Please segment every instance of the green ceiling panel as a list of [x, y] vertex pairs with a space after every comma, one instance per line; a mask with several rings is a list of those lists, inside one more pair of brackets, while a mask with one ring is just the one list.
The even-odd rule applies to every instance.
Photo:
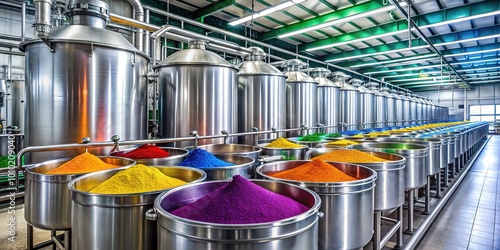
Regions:
[[199, 19], [217, 12], [221, 11], [227, 7], [233, 5], [235, 2], [235, 0], [221, 0], [214, 3], [210, 4], [205, 7], [199, 9], [194, 12], [193, 13], [194, 18], [195, 16], [195, 19]]
[[347, 17], [353, 15], [377, 9], [384, 6], [383, 4], [383, 0], [373, 0], [351, 7], [320, 16], [301, 22], [289, 25], [267, 32], [263, 33], [260, 39], [265, 40], [276, 37], [283, 34], [296, 31], [323, 23]]
[[[465, 16], [481, 14], [495, 11], [500, 9], [500, 1], [488, 0], [487, 1], [479, 2], [448, 9], [426, 14], [419, 15], [412, 18], [419, 26], [438, 23], [443, 21], [461, 18]], [[406, 20], [397, 21], [366, 29], [349, 33], [341, 36], [336, 36], [301, 45], [298, 49], [305, 50], [336, 43], [345, 42], [361, 38], [366, 38], [391, 32], [408, 30], [408, 24]]]

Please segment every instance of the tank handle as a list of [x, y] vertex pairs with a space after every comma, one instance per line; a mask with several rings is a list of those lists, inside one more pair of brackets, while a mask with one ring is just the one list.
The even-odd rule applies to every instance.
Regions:
[[152, 208], [148, 209], [145, 213], [145, 216], [147, 220], [152, 221], [156, 221], [158, 216], [157, 213], [156, 208]]

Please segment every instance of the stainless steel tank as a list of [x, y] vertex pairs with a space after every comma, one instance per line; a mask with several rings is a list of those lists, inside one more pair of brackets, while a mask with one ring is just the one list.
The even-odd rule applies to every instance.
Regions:
[[391, 93], [394, 99], [395, 118], [395, 125], [397, 126], [399, 126], [403, 125], [403, 108], [402, 97], [397, 93], [398, 91], [392, 88]]
[[[331, 71], [325, 68], [316, 68], [311, 71], [311, 75], [318, 84], [318, 122], [326, 126], [338, 126], [340, 119], [340, 87], [337, 83], [332, 81], [326, 78], [331, 74]], [[325, 128], [325, 132], [328, 133], [338, 132], [339, 131], [338, 127], [331, 127], [329, 128]]]
[[387, 99], [384, 94], [380, 92], [378, 88], [379, 84], [372, 82], [371, 82], [367, 84], [367, 85], [374, 95], [374, 108], [375, 112], [374, 119], [374, 127], [378, 128], [382, 128], [386, 126], [387, 116]]
[[[5, 122], [1, 125], [5, 126], [0, 133], [7, 133], [7, 127], [11, 127], [12, 133], [24, 133], [25, 121], [25, 103], [26, 97], [25, 84], [24, 80], [14, 80], [2, 79], [0, 82], [0, 101], [1, 119], [5, 119]], [[15, 127], [13, 132], [12, 129], [13, 125]]]
[[418, 95], [414, 94], [412, 95], [416, 102], [416, 124], [421, 124], [423, 121], [423, 104], [421, 100]]
[[[238, 66], [239, 70], [238, 75], [238, 111], [239, 117], [238, 132], [249, 132], [255, 127], [261, 131], [270, 130], [274, 127], [283, 130], [286, 126], [286, 77], [283, 73], [273, 66], [262, 61], [266, 55], [262, 49], [257, 47], [250, 47], [251, 53], [246, 57], [245, 61]], [[239, 138], [239, 142], [243, 144], [256, 145], [255, 136], [248, 136]], [[273, 133], [269, 134], [259, 135], [258, 139], [273, 139], [277, 136]]]
[[349, 77], [345, 74], [341, 72], [333, 72], [332, 76], [335, 82], [340, 82], [341, 89], [340, 90], [341, 107], [340, 112], [340, 121], [342, 125], [341, 131], [353, 130], [357, 130], [359, 126], [360, 115], [359, 98], [359, 90], [353, 86], [347, 83], [345, 79]]
[[417, 116], [417, 102], [413, 96], [413, 95], [409, 93], [405, 96], [409, 99], [410, 117], [410, 124], [416, 124]]
[[[146, 79], [148, 55], [138, 50], [120, 34], [105, 29], [109, 8], [107, 1], [97, 1], [93, 0], [77, 4], [72, 4], [68, 12], [73, 25], [54, 27], [45, 43], [39, 39], [29, 40], [20, 44], [20, 49], [25, 52], [26, 110], [26, 135], [25, 140], [26, 146], [36, 146], [67, 143], [79, 143], [83, 137], [89, 137], [94, 141], [109, 141], [112, 135], [118, 134], [123, 140], [146, 139], [148, 130], [147, 117], [147, 86]], [[27, 156], [27, 163], [37, 162], [76, 155], [76, 151], [71, 150], [45, 153], [32, 153]], [[104, 155], [110, 149], [89, 149], [91, 153]]]
[[[171, 55], [161, 62], [155, 68], [158, 72], [159, 106], [159, 134], [161, 138], [182, 137], [190, 136], [191, 130], [197, 130], [199, 135], [209, 135], [220, 134], [223, 129], [232, 133], [236, 132], [238, 124], [237, 89], [237, 68], [213, 52], [205, 50], [207, 42], [200, 40], [189, 41], [189, 48], [175, 53]], [[221, 143], [221, 139], [213, 139], [209, 140], [200, 140], [199, 145]], [[176, 147], [192, 146], [192, 141], [172, 143]], [[228, 138], [228, 143], [235, 143], [237, 138]]]
[[[300, 71], [301, 68], [307, 65], [298, 59], [293, 59], [285, 62], [282, 66], [286, 68], [286, 73], [284, 74], [288, 77], [286, 81], [287, 85], [286, 103], [287, 111], [286, 110], [287, 118], [287, 128], [298, 128], [304, 125], [308, 127], [312, 127], [316, 126], [318, 119], [317, 104], [318, 106], [318, 91], [317, 93], [318, 83], [313, 78]], [[295, 137], [307, 132], [296, 131], [288, 132], [288, 137]]]
[[359, 79], [352, 79], [350, 83], [359, 90], [359, 108], [360, 112], [359, 129], [372, 128], [374, 124], [375, 118], [375, 94], [369, 89], [363, 86], [362, 85], [363, 81]]
[[399, 91], [398, 93], [402, 101], [402, 125], [406, 125], [404, 126], [410, 125], [410, 99], [407, 97], [405, 92], [403, 91]]
[[390, 92], [389, 88], [385, 87], [384, 87], [379, 90], [383, 93], [386, 98], [387, 102], [387, 115], [386, 126], [391, 127], [391, 126], [395, 126], [396, 116], [395, 99], [393, 95]]

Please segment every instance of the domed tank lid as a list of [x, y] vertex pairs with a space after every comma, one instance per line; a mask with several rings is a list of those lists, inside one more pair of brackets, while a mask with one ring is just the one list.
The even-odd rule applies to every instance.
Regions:
[[315, 78], [313, 79], [319, 83], [318, 87], [335, 87], [340, 88], [340, 86], [336, 83], [326, 78], [331, 74], [331, 71], [325, 68], [318, 67], [320, 68], [315, 68], [310, 71], [312, 77], [314, 77]]
[[266, 56], [266, 53], [261, 48], [257, 47], [250, 47], [251, 53], [245, 57], [245, 61], [238, 66], [239, 69], [238, 76], [266, 75], [286, 77], [282, 72], [275, 67], [269, 64], [262, 61]]
[[372, 91], [367, 88], [361, 85], [364, 83], [362, 80], [353, 78], [352, 80], [351, 78], [350, 84], [352, 84], [352, 86], [358, 89], [360, 93], [375, 94]]
[[304, 82], [317, 83], [313, 78], [304, 73], [300, 71], [301, 68], [307, 66], [307, 64], [298, 59], [291, 59], [293, 60], [288, 60], [283, 63], [282, 67], [286, 68], [286, 70], [285, 75], [289, 78], [285, 81], [288, 83], [299, 82]]
[[378, 88], [379, 86], [379, 84], [374, 82], [370, 82], [365, 85], [365, 86], [370, 89], [371, 92], [378, 96], [383, 96], [383, 95]]
[[391, 89], [390, 92], [392, 94], [393, 98], [400, 100], [401, 100], [401, 98], [397, 93], [398, 91], [394, 89]]
[[210, 51], [205, 50], [208, 43], [208, 41], [202, 40], [190, 40], [189, 43], [189, 48], [181, 51], [176, 52], [171, 55], [158, 64], [157, 67], [177, 65], [207, 65], [223, 67], [235, 68], [237, 67], [231, 64], [221, 57], [215, 53]]
[[380, 90], [382, 94], [388, 98], [394, 98], [394, 96], [390, 93], [390, 89], [387, 87], [382, 87]]
[[398, 95], [402, 98], [400, 99], [407, 100], [411, 100], [405, 95], [407, 94], [403, 91], [398, 91]]
[[[89, 45], [89, 52], [92, 45], [93, 46], [109, 47], [128, 51], [139, 54], [145, 57], [149, 58], [149, 56], [143, 52], [138, 50], [119, 33], [100, 28], [93, 27], [82, 25], [69, 25], [65, 26], [60, 26], [52, 28], [49, 39], [51, 43], [67, 43], [69, 42]], [[33, 43], [41, 43], [40, 38], [35, 40], [28, 40], [20, 44], [18, 48], [22, 51], [25, 51], [26, 46]]]

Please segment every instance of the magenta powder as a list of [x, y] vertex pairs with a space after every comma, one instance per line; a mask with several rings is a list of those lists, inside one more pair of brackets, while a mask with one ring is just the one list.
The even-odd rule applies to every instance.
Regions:
[[309, 208], [298, 202], [288, 197], [270, 191], [253, 183], [238, 175], [235, 175], [230, 183], [220, 187], [207, 195], [190, 204], [188, 204], [173, 211], [171, 213], [177, 216], [192, 220], [212, 223], [225, 224], [246, 224], [270, 222], [276, 221], [292, 217], [300, 214], [308, 210]]

